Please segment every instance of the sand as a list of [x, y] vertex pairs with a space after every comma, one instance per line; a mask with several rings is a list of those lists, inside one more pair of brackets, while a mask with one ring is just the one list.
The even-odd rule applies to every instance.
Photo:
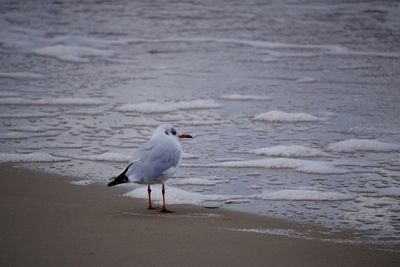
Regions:
[[169, 206], [175, 213], [165, 214], [147, 210], [145, 201], [122, 197], [123, 188], [108, 188], [102, 185], [79, 186], [71, 184], [70, 179], [57, 175], [42, 173], [0, 164], [1, 183], [1, 213], [0, 266], [400, 266], [400, 253], [382, 250], [366, 245], [342, 244], [317, 240], [307, 240], [284, 236], [234, 231], [228, 229], [253, 228], [272, 228], [295, 229], [299, 231], [316, 230], [317, 226], [297, 224], [286, 221], [233, 212], [220, 209], [214, 210], [184, 205]]

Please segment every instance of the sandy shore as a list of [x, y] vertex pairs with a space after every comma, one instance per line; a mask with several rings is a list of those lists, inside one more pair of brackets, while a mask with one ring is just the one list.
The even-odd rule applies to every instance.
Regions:
[[352, 245], [302, 239], [284, 236], [235, 231], [229, 229], [255, 228], [308, 230], [310, 226], [293, 224], [289, 222], [220, 210], [211, 210], [190, 206], [169, 206], [176, 212], [166, 215], [153, 211], [146, 210], [144, 201], [121, 197], [121, 189], [104, 187], [99, 185], [83, 186], [72, 185], [69, 180], [64, 177], [15, 168], [8, 165], [0, 165], [1, 181], [1, 213], [0, 266], [400, 266], [400, 253], [379, 250], [363, 245]]

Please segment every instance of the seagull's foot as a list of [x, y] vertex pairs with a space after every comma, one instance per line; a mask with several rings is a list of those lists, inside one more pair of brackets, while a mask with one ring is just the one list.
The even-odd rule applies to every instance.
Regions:
[[150, 205], [150, 207], [149, 205], [147, 209], [150, 210], [155, 210], [159, 208], [154, 207]]
[[160, 210], [161, 213], [172, 213], [172, 211], [168, 210], [164, 205]]

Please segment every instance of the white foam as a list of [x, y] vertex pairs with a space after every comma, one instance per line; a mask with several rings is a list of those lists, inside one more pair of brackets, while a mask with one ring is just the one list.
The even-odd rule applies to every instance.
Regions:
[[43, 79], [46, 77], [43, 75], [38, 73], [26, 72], [0, 72], [0, 78], [20, 79]]
[[400, 145], [398, 144], [382, 142], [377, 140], [367, 139], [351, 139], [342, 141], [330, 144], [327, 149], [338, 152], [354, 152], [361, 151], [382, 152], [396, 152], [400, 151]]
[[53, 155], [46, 153], [36, 152], [34, 153], [25, 154], [9, 153], [0, 153], [0, 162], [30, 162], [57, 162], [68, 161], [69, 159], [57, 157], [51, 156]]
[[328, 54], [331, 54], [336, 55], [355, 56], [368, 56], [373, 57], [392, 58], [396, 58], [394, 59], [400, 58], [400, 53], [392, 52], [377, 52], [359, 51], [352, 51], [348, 50], [346, 51], [333, 51]]
[[[313, 237], [308, 234], [310, 233], [303, 233], [297, 232], [292, 229], [285, 229], [263, 228], [230, 228], [225, 230], [251, 233], [263, 234], [280, 236], [285, 236], [298, 239], [314, 241], [315, 240], [332, 243], [343, 244], [353, 244], [351, 245], [368, 244], [380, 245], [389, 244], [393, 241], [387, 241], [375, 239], [345, 239], [327, 238], [323, 238]], [[396, 250], [388, 249], [388, 251], [399, 252]], [[399, 242], [395, 241], [393, 242], [396, 244]]]
[[255, 116], [254, 119], [257, 120], [272, 122], [311, 122], [320, 121], [321, 119], [317, 117], [310, 114], [304, 113], [288, 113], [280, 111], [268, 111], [270, 112], [263, 113]]
[[276, 49], [282, 48], [311, 50], [311, 52], [291, 53], [287, 52], [283, 53], [274, 51], [273, 50], [269, 51], [272, 56], [280, 55], [283, 56], [299, 56], [304, 57], [326, 55], [343, 55], [366, 56], [370, 56], [390, 58], [400, 58], [400, 53], [394, 52], [385, 52], [353, 51], [343, 46], [324, 44], [320, 45], [308, 44], [298, 44], [277, 42], [273, 42], [254, 40], [243, 39], [225, 38], [201, 37], [197, 37], [195, 38], [177, 38], [155, 39], [138, 39], [128, 38], [125, 40], [121, 40], [118, 42], [131, 43], [163, 43], [168, 42], [205, 43], [223, 43], [241, 45], [249, 46], [257, 48]]
[[59, 43], [72, 44], [84, 47], [103, 47], [109, 45], [113, 45], [126, 44], [126, 38], [118, 38], [120, 39], [114, 38], [110, 39], [100, 38], [90, 36], [68, 35], [62, 35], [60, 36], [56, 36], [52, 38], [53, 43]]
[[[88, 145], [79, 144], [73, 143], [74, 144], [65, 143], [61, 143], [57, 141], [54, 143], [47, 142], [46, 144], [40, 144], [28, 145], [24, 148], [29, 149], [40, 149], [44, 148], [49, 149], [79, 149], [88, 147]], [[65, 156], [69, 158], [71, 157], [69, 156]]]
[[104, 102], [98, 99], [92, 98], [47, 98], [37, 99], [15, 98], [0, 98], [0, 104], [7, 105], [65, 105], [70, 106], [95, 105], [99, 105], [104, 104]]
[[239, 168], [257, 168], [280, 169], [293, 169], [303, 173], [322, 174], [342, 174], [347, 172], [342, 169], [335, 167], [332, 163], [324, 161], [318, 161], [297, 159], [287, 158], [266, 158], [268, 159], [263, 159], [243, 161], [234, 161], [220, 162], [212, 164], [183, 164], [183, 166], [190, 167], [216, 167]]
[[112, 52], [95, 48], [78, 46], [66, 45], [58, 44], [60, 45], [56, 45], [39, 48], [34, 50], [33, 52], [39, 55], [57, 58], [57, 59], [65, 61], [76, 62], [81, 62], [85, 63], [90, 62], [90, 59], [87, 57], [110, 56], [114, 54]]
[[82, 155], [74, 157], [73, 158], [77, 159], [93, 161], [98, 161], [117, 162], [124, 162], [126, 163], [130, 161], [131, 160], [131, 156], [119, 153], [111, 152], [106, 152], [106, 153], [90, 155]]
[[317, 149], [311, 148], [310, 148], [298, 145], [278, 145], [280, 146], [267, 147], [255, 149], [256, 150], [250, 151], [252, 152], [259, 155], [271, 156], [288, 157], [308, 157], [321, 156], [327, 154]]
[[217, 157], [219, 158], [214, 158], [214, 160], [218, 162], [231, 161], [241, 161], [244, 159], [237, 157]]
[[250, 95], [238, 94], [225, 94], [221, 96], [222, 99], [227, 100], [232, 100], [239, 101], [244, 100], [242, 101], [252, 100], [267, 101], [272, 100], [272, 98], [267, 96]]
[[185, 119], [185, 117], [183, 115], [179, 114], [166, 114], [162, 116], [163, 117], [156, 119], [159, 121], [167, 121], [165, 122], [180, 121]]
[[371, 64], [359, 64], [355, 65], [345, 65], [337, 66], [337, 69], [342, 70], [352, 70], [363, 69], [374, 68], [375, 66]]
[[187, 153], [183, 153], [183, 159], [198, 159], [199, 157], [198, 155]]
[[210, 186], [218, 184], [216, 183], [220, 183], [223, 181], [211, 180], [203, 178], [177, 178], [173, 179], [167, 180], [169, 181], [167, 182], [173, 185], [189, 185], [206, 186]]
[[346, 52], [349, 50], [344, 47], [336, 45], [306, 45], [285, 43], [277, 42], [273, 42], [254, 40], [243, 39], [225, 38], [201, 37], [196, 37], [194, 38], [177, 38], [155, 39], [127, 39], [126, 42], [135, 43], [133, 42], [142, 43], [177, 42], [199, 43], [203, 42], [208, 43], [208, 42], [215, 43], [224, 43], [242, 45], [250, 46], [260, 48], [269, 48], [273, 49], [280, 48], [289, 48], [312, 49], [318, 49], [335, 52]]
[[316, 79], [309, 77], [302, 77], [304, 78], [300, 78], [295, 81], [298, 83], [313, 83], [317, 81]]
[[285, 190], [281, 190], [273, 192], [264, 191], [260, 194], [256, 194], [255, 197], [260, 199], [267, 200], [278, 200], [299, 201], [337, 201], [352, 200], [356, 198], [353, 194], [347, 194], [336, 192], [328, 192], [315, 190], [303, 189], [287, 189]]
[[[271, 192], [263, 191], [263, 192], [246, 196], [242, 195], [209, 195], [188, 191], [170, 186], [166, 186], [166, 199], [168, 204], [185, 204], [202, 205], [203, 203], [219, 201], [229, 203], [237, 203], [248, 202], [256, 199], [270, 201], [277, 201], [281, 200], [292, 201], [339, 201], [352, 200], [356, 198], [354, 195], [335, 192], [328, 192], [315, 190], [301, 189], [290, 189]], [[139, 187], [123, 195], [125, 196], [134, 198], [147, 199], [148, 197], [147, 187]], [[162, 202], [161, 186], [159, 185], [152, 185], [152, 199], [157, 202]]]
[[238, 228], [232, 228], [227, 230], [234, 231], [250, 233], [266, 234], [280, 236], [285, 236], [292, 237], [300, 235], [294, 231], [295, 230], [289, 229], [284, 229], [264, 228], [258, 228], [253, 229], [243, 228], [236, 229]]
[[5, 132], [7, 133], [3, 133], [0, 135], [0, 139], [11, 139], [9, 140], [16, 139], [26, 139], [42, 137], [54, 137], [59, 136], [59, 133], [50, 132], [34, 133], [30, 132], [30, 134], [28, 134], [25, 132]]
[[200, 126], [217, 125], [222, 124], [228, 122], [225, 120], [182, 120], [184, 121], [179, 121], [180, 126], [181, 125], [190, 126]]
[[71, 184], [76, 185], [83, 186], [87, 186], [94, 183], [94, 181], [92, 180], [79, 180], [77, 181], [72, 181]]
[[83, 109], [85, 110], [79, 109], [73, 109], [75, 110], [70, 110], [65, 112], [66, 114], [77, 115], [86, 115], [90, 116], [97, 115], [104, 115], [104, 110], [98, 109]]
[[162, 103], [154, 102], [147, 102], [135, 104], [126, 104], [121, 106], [116, 109], [119, 111], [127, 112], [150, 113], [158, 113], [175, 111], [179, 110], [202, 109], [211, 109], [220, 108], [223, 106], [212, 100], [203, 100], [198, 100], [187, 101], [171, 102], [166, 102]]
[[19, 119], [39, 118], [44, 118], [55, 117], [59, 114], [53, 113], [34, 112], [30, 112], [32, 113], [9, 113], [11, 114], [4, 113], [0, 113], [0, 118]]
[[[136, 116], [136, 114], [134, 120], [131, 121], [133, 122], [124, 122], [122, 123], [117, 121], [115, 122], [111, 122], [110, 127], [116, 129], [122, 129], [136, 127], [152, 127], [150, 128], [156, 127], [160, 125], [160, 122], [156, 120], [149, 117], [140, 116]], [[148, 134], [151, 135], [151, 133]]]
[[311, 44], [299, 44], [253, 40], [243, 39], [225, 38], [203, 37], [196, 37], [194, 38], [176, 38], [154, 39], [126, 38], [120, 38], [119, 40], [107, 41], [109, 43], [121, 44], [144, 43], [220, 43], [231, 44], [249, 46], [257, 48], [276, 49], [299, 49], [310, 50], [310, 52], [303, 52], [299, 53], [291, 52], [284, 52], [284, 53], [271, 50], [268, 52], [273, 56], [279, 55], [284, 56], [299, 56], [304, 57], [326, 55], [348, 55], [371, 56], [393, 58], [400, 58], [400, 53], [392, 52], [385, 52], [353, 51], [343, 46], [326, 44], [317, 45]]
[[[172, 187], [166, 187], [166, 199], [167, 203], [172, 204], [187, 204], [200, 205], [206, 201], [224, 201], [231, 198], [229, 196], [215, 195], [206, 195], [194, 192], [186, 191], [178, 188]], [[148, 197], [147, 187], [141, 187], [133, 190], [123, 195], [125, 196], [134, 198], [147, 199]], [[158, 185], [152, 185], [152, 200], [159, 202], [162, 201], [161, 187]]]

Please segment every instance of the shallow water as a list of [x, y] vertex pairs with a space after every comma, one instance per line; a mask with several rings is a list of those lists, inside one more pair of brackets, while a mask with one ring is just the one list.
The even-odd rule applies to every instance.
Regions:
[[[0, 6], [0, 162], [22, 162], [33, 167], [80, 177], [83, 181], [76, 185], [89, 185], [92, 181], [104, 183], [123, 169], [136, 147], [146, 140], [160, 123], [169, 123], [195, 136], [194, 140], [183, 143], [185, 158], [176, 178], [167, 181], [169, 202], [231, 207], [243, 211], [293, 219], [302, 222], [316, 222], [334, 229], [343, 228], [357, 229], [372, 238], [398, 245], [400, 238], [400, 93], [399, 89], [400, 49], [400, 4], [392, 1], [342, 3], [338, 1], [269, 1], [263, 4], [256, 1], [197, 1], [182, 3], [171, 1], [101, 1], [94, 3], [33, 1], [1, 1]], [[145, 188], [129, 185], [131, 197], [145, 197]]]

